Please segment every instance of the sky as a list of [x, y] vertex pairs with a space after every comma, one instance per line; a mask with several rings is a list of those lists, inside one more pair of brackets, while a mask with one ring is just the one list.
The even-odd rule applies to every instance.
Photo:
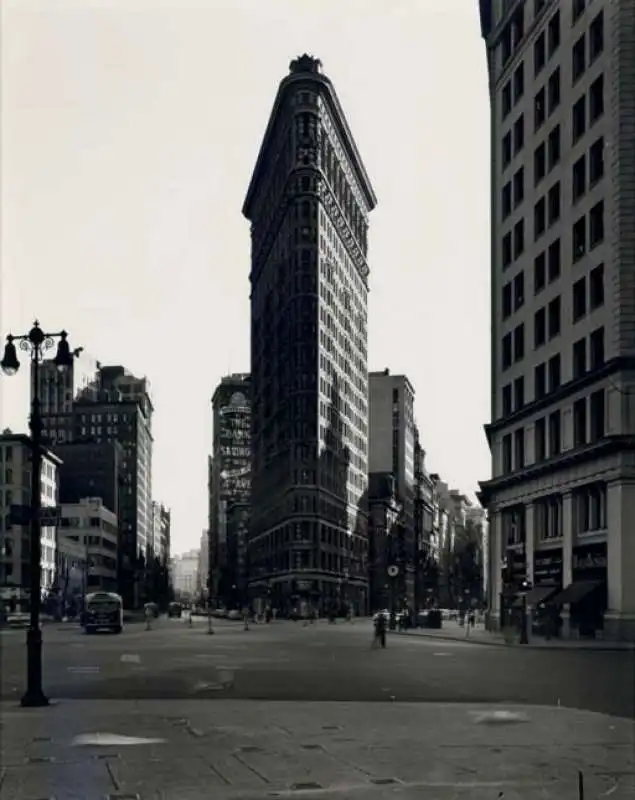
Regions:
[[[485, 54], [480, 35], [476, 0], [177, 0], [3, 0], [1, 40], [0, 334], [26, 332], [36, 317], [47, 330], [68, 329], [71, 344], [105, 364], [121, 364], [151, 380], [154, 405], [153, 497], [172, 509], [173, 552], [197, 546], [207, 523], [207, 454], [212, 450], [211, 394], [223, 373], [249, 371], [249, 226], [240, 211], [277, 88], [293, 58], [305, 52], [319, 57], [338, 94], [378, 198], [370, 223], [369, 369], [405, 373], [416, 389], [415, 411], [430, 471], [469, 494], [491, 473], [483, 425], [489, 416], [489, 111]], [[23, 369], [15, 378], [0, 377], [0, 426], [25, 431], [28, 411], [28, 372]]]

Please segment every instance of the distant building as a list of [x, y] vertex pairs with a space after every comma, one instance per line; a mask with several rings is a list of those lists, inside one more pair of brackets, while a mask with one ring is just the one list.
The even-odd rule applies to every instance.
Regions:
[[199, 564], [199, 550], [192, 550], [174, 557], [171, 563], [171, 572], [173, 589], [176, 597], [186, 600], [193, 600], [196, 595], [197, 579]]
[[[22, 434], [4, 433], [0, 437], [0, 596], [4, 599], [11, 599], [24, 606], [30, 597], [30, 531], [28, 525], [13, 524], [11, 516], [11, 506], [30, 506], [32, 450], [30, 437]], [[56, 526], [43, 525], [41, 532], [41, 584], [43, 598], [55, 587], [57, 558]], [[41, 485], [41, 502], [43, 508], [56, 506], [58, 498], [58, 471], [61, 461], [55, 454], [48, 450], [44, 450], [42, 456]]]
[[86, 573], [84, 577], [84, 591], [110, 591], [117, 592], [118, 538], [118, 527], [116, 515], [102, 503], [101, 498], [82, 498], [79, 503], [61, 504], [61, 522], [59, 530], [60, 541], [66, 540], [80, 546], [83, 551], [86, 564]]

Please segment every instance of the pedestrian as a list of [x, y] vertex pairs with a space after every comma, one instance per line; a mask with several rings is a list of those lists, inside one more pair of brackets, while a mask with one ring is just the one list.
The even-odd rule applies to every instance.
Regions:
[[378, 645], [385, 649], [386, 647], [386, 622], [384, 614], [380, 612], [375, 619], [374, 628], [374, 636], [373, 645], [376, 646]]

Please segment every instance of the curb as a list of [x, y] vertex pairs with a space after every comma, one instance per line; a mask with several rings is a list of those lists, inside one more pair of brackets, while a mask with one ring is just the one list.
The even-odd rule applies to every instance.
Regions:
[[525, 649], [551, 651], [556, 650], [560, 651], [611, 652], [634, 652], [635, 646], [629, 644], [624, 647], [608, 643], [606, 645], [590, 647], [558, 644], [548, 645], [539, 645], [530, 643], [522, 646], [519, 642], [510, 643], [503, 641], [486, 641], [474, 639], [467, 637], [444, 636], [440, 634], [427, 633], [419, 634], [406, 631], [400, 632], [392, 632], [401, 635], [415, 636], [421, 639], [432, 639], [440, 641], [463, 642], [480, 646]]

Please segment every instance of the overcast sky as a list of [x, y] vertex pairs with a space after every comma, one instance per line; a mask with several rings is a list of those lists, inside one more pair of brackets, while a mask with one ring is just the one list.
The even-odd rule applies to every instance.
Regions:
[[[120, 363], [151, 380], [155, 402], [153, 496], [173, 509], [173, 551], [196, 546], [207, 523], [207, 454], [212, 448], [210, 396], [223, 373], [249, 371], [249, 228], [240, 211], [277, 88], [292, 58], [306, 51], [319, 57], [334, 83], [379, 200], [370, 227], [369, 368], [405, 372], [416, 388], [416, 413], [430, 469], [469, 494], [489, 473], [489, 456], [482, 427], [489, 415], [489, 117], [485, 56], [479, 32], [477, 0], [170, 0], [3, 0], [2, 7], [1, 333], [26, 331], [36, 316], [47, 329], [68, 328], [73, 343], [105, 363]], [[28, 371], [0, 380], [0, 426], [25, 430], [28, 408]]]

